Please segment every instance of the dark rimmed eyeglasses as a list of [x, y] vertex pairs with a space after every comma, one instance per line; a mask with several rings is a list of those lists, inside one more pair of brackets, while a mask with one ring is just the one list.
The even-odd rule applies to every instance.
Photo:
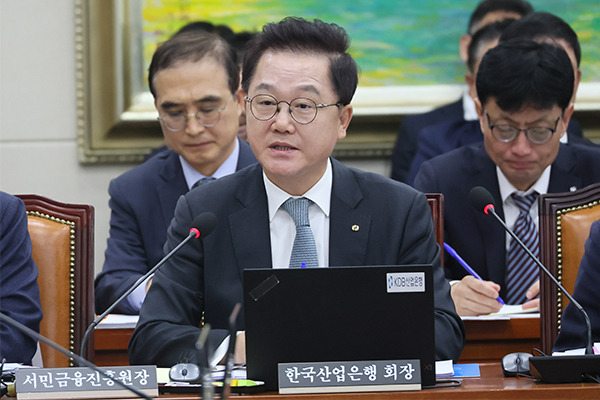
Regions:
[[506, 124], [492, 124], [489, 115], [486, 111], [485, 114], [488, 120], [488, 125], [492, 133], [492, 136], [497, 140], [501, 142], [508, 143], [515, 139], [520, 131], [524, 132], [527, 139], [534, 144], [543, 144], [549, 141], [556, 131], [558, 123], [561, 117], [560, 115], [556, 120], [554, 128], [542, 127], [534, 127], [526, 129], [522, 129]]
[[301, 124], [309, 124], [316, 118], [318, 110], [323, 108], [335, 106], [339, 108], [342, 104], [341, 103], [323, 104], [318, 104], [311, 99], [302, 97], [296, 98], [288, 102], [283, 100], [279, 101], [272, 95], [264, 94], [258, 94], [251, 98], [246, 97], [245, 101], [250, 104], [250, 109], [253, 116], [260, 121], [266, 121], [274, 117], [280, 110], [279, 103], [287, 103], [291, 118], [295, 121]]

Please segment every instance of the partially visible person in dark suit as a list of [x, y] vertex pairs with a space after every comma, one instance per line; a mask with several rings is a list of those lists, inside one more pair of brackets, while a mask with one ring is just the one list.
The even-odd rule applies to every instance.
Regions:
[[[476, 121], [477, 117], [472, 100], [466, 89], [462, 97], [454, 102], [421, 114], [410, 115], [403, 118], [397, 138], [392, 157], [392, 169], [391, 178], [403, 182], [408, 182], [408, 176], [412, 160], [417, 149], [417, 139], [419, 134], [425, 127], [448, 121], [458, 120], [469, 121]], [[506, 19], [518, 19], [533, 12], [533, 8], [527, 1], [519, 0], [485, 0], [480, 2], [473, 12], [468, 22], [467, 33], [462, 36], [459, 41], [459, 55], [466, 65], [468, 61], [468, 49], [473, 35], [480, 29], [488, 24]]]
[[[256, 159], [248, 144], [237, 137], [240, 116], [244, 107], [244, 98], [239, 83], [239, 64], [234, 51], [221, 36], [203, 32], [189, 32], [176, 35], [157, 48], [149, 69], [149, 83], [159, 115], [160, 124], [169, 150], [164, 151], [112, 181], [109, 187], [111, 215], [110, 230], [103, 269], [95, 281], [96, 312], [101, 313], [107, 308], [163, 257], [163, 246], [166, 240], [166, 231], [173, 217], [177, 200], [194, 186], [229, 174], [255, 163]], [[141, 286], [119, 305], [114, 311], [129, 314], [137, 314], [145, 296], [145, 284]]]
[[[577, 34], [571, 27], [571, 26], [558, 16], [545, 12], [535, 12], [518, 21], [503, 32], [500, 38], [500, 42], [504, 42], [512, 40], [531, 40], [550, 43], [563, 47], [571, 61], [574, 72], [574, 83], [571, 103], [575, 103], [576, 95], [581, 78], [581, 71], [579, 67], [581, 60], [581, 49]], [[579, 136], [582, 136], [581, 131], [579, 128]]]
[[[195, 32], [207, 32], [216, 34], [225, 39], [235, 52], [240, 66], [240, 77], [241, 75], [241, 64], [247, 43], [250, 41], [254, 34], [253, 32], [245, 31], [236, 33], [225, 25], [215, 25], [206, 21], [195, 21], [187, 24], [180, 28], [173, 36], [184, 33]], [[243, 110], [239, 118], [238, 137], [246, 141], [246, 128], [245, 130], [246, 119], [245, 110]], [[169, 148], [165, 145], [154, 149], [144, 157], [145, 161], [162, 152]]]
[[460, 281], [452, 286], [452, 295], [460, 315], [478, 315], [498, 311], [501, 305], [496, 299], [500, 295], [507, 303], [537, 305], [538, 299], [530, 301], [538, 292], [537, 270], [512, 242], [499, 224], [470, 206], [468, 195], [473, 186], [483, 186], [492, 193], [498, 214], [505, 219], [509, 227], [523, 229], [534, 253], [539, 250], [537, 195], [545, 193], [570, 191], [600, 181], [600, 151], [596, 147], [573, 144], [560, 144], [573, 111], [571, 100], [574, 83], [574, 72], [568, 56], [562, 47], [533, 41], [509, 41], [498, 45], [484, 55], [477, 74], [476, 85], [478, 98], [475, 102], [483, 135], [483, 143], [460, 148], [423, 163], [415, 180], [415, 187], [425, 192], [444, 193], [444, 238], [485, 281], [479, 281], [471, 276], [450, 256], [445, 257], [446, 277]]
[[[431, 125], [423, 128], [417, 137], [416, 153], [412, 161], [407, 181], [410, 185], [414, 185], [414, 179], [422, 163], [429, 159], [464, 145], [482, 141], [483, 136], [479, 127], [479, 119], [467, 120], [461, 117]], [[487, 51], [497, 45], [502, 31], [516, 20], [509, 18], [486, 25], [473, 34], [469, 43], [467, 54], [467, 61], [468, 71], [465, 77], [468, 89], [468, 94], [471, 99], [477, 98], [475, 83], [477, 71], [482, 58]]]
[[[194, 217], [204, 212], [214, 213], [219, 222], [211, 235], [182, 247], [157, 273], [140, 312], [140, 319], [129, 345], [130, 363], [170, 366], [184, 358], [198, 356], [195, 347], [202, 318], [212, 326], [207, 347], [222, 349], [226, 342], [229, 316], [236, 302], [243, 304], [241, 270], [248, 268], [295, 268], [305, 262], [307, 268], [336, 266], [416, 264], [433, 264], [436, 358], [457, 360], [464, 344], [464, 329], [452, 303], [449, 286], [442, 270], [429, 207], [424, 195], [405, 185], [377, 175], [349, 168], [330, 157], [338, 140], [344, 138], [353, 113], [351, 102], [358, 83], [358, 65], [347, 52], [350, 39], [344, 29], [334, 24], [289, 17], [277, 23], [268, 23], [251, 43], [244, 59], [242, 85], [246, 96], [248, 140], [260, 163], [189, 193], [179, 200], [164, 251], [168, 251], [188, 234], [190, 224]], [[236, 362], [245, 363], [245, 341], [244, 324], [241, 320], [236, 343]], [[213, 361], [220, 359], [218, 350]]]
[[[585, 244], [585, 251], [579, 267], [573, 297], [577, 300], [587, 313], [590, 319], [593, 342], [600, 342], [600, 292], [597, 288], [600, 288], [600, 221], [595, 221], [591, 227], [589, 236]], [[554, 345], [553, 351], [563, 351], [578, 348], [585, 348], [587, 341], [587, 328], [581, 312], [575, 308], [573, 304], [569, 302], [564, 311], [561, 321], [561, 329]]]
[[[575, 74], [575, 80], [573, 96], [571, 100], [574, 104], [578, 86], [581, 79], [581, 72], [579, 68], [581, 57], [581, 51], [577, 35], [571, 27], [562, 19], [552, 14], [544, 12], [535, 12], [515, 22], [491, 31], [489, 25], [483, 28], [474, 35], [469, 47], [469, 69], [474, 73], [484, 53], [480, 50], [488, 50], [491, 44], [496, 45], [498, 41], [504, 41], [520, 39], [527, 39], [554, 44], [563, 47], [571, 60]], [[454, 120], [429, 126], [423, 129], [418, 136], [417, 151], [411, 165], [411, 169], [409, 173], [409, 183], [412, 184], [420, 166], [424, 161], [451, 150], [462, 146], [479, 142], [484, 139], [478, 121], [472, 121]], [[590, 141], [583, 138], [580, 124], [571, 117], [567, 130], [567, 134], [561, 138], [561, 142], [588, 145], [595, 145]], [[466, 78], [469, 88], [469, 94], [473, 99], [477, 96], [475, 86], [474, 74], [467, 74]]]
[[[10, 317], [31, 329], [39, 333], [42, 312], [39, 289], [37, 281], [38, 269], [32, 257], [32, 247], [27, 224], [27, 216], [24, 204], [20, 199], [0, 190], [0, 312]], [[2, 322], [0, 326], [0, 361], [5, 358], [7, 362], [21, 363], [31, 365], [32, 359], [37, 349], [37, 341], [25, 335], [20, 331]]]

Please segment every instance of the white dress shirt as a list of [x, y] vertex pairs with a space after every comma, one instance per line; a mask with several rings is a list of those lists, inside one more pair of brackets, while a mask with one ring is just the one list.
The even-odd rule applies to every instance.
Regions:
[[309, 208], [309, 216], [310, 226], [314, 236], [317, 249], [318, 265], [324, 267], [329, 266], [329, 236], [330, 204], [332, 184], [332, 169], [330, 160], [328, 160], [326, 170], [320, 180], [302, 196], [292, 196], [272, 183], [263, 172], [263, 179], [268, 200], [272, 264], [272, 268], [288, 268], [296, 232], [296, 226], [291, 216], [284, 210], [279, 207], [290, 197], [305, 197], [313, 201]]

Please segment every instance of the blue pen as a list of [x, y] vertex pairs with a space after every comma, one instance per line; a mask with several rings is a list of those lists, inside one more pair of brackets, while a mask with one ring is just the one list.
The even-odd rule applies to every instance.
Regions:
[[[444, 241], [444, 247], [449, 254], [459, 262], [459, 263], [466, 271], [477, 279], [483, 281], [483, 279], [467, 264], [453, 248], [446, 243]], [[503, 305], [505, 305], [505, 302], [501, 298], [499, 295], [496, 300]]]
[[306, 262], [302, 262], [301, 265], [300, 269], [301, 268], [306, 268]]

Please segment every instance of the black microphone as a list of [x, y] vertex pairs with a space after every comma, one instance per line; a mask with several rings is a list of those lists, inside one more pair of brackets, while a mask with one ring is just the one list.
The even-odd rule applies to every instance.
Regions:
[[236, 303], [229, 318], [230, 338], [227, 354], [225, 360], [225, 366], [223, 382], [223, 388], [221, 394], [221, 400], [225, 400], [229, 398], [231, 390], [232, 372], [235, 359], [235, 351], [237, 327], [237, 317], [241, 308], [241, 303]]
[[[565, 369], [578, 369], [580, 366], [587, 369], [580, 372], [585, 373], [591, 372], [597, 373], [598, 364], [589, 358], [599, 358], [594, 355], [593, 346], [591, 323], [588, 315], [583, 308], [547, 269], [531, 251], [504, 222], [495, 212], [494, 199], [488, 190], [480, 186], [471, 189], [469, 193], [469, 199], [473, 208], [480, 212], [493, 216], [503, 227], [509, 234], [525, 251], [535, 262], [543, 272], [561, 291], [571, 302], [583, 316], [586, 324], [587, 332], [587, 342], [585, 348], [585, 355], [583, 359], [577, 356], [566, 356], [554, 357], [550, 356], [540, 357], [532, 357], [529, 364], [536, 364], [536, 361], [540, 361], [539, 367], [546, 367], [546, 371], [551, 375], [547, 379], [562, 381], [561, 379], [568, 379], [564, 377], [565, 367], [558, 364], [563, 361], [570, 366]], [[588, 359], [585, 366], [581, 362], [579, 366], [577, 362]], [[541, 361], [547, 361], [544, 366]], [[543, 375], [541, 380], [545, 380]]]
[[594, 354], [593, 349], [593, 345], [591, 324], [588, 315], [583, 308], [558, 281], [547, 269], [530, 250], [506, 224], [497, 214], [493, 203], [494, 199], [488, 190], [478, 185], [472, 189], [469, 194], [469, 198], [473, 207], [477, 210], [483, 213], [494, 216], [504, 228], [511, 236], [525, 251], [535, 262], [539, 267], [552, 281], [583, 315], [587, 328], [587, 343], [585, 349], [585, 354]]
[[211, 370], [209, 362], [209, 358], [210, 356], [208, 347], [206, 343], [212, 326], [208, 323], [204, 323], [196, 344], [196, 348], [200, 351], [201, 355], [199, 362], [199, 366], [201, 375], [202, 389], [201, 398], [207, 400], [214, 400], [214, 389]]
[[217, 223], [216, 216], [212, 213], [206, 212], [197, 216], [192, 222], [192, 226], [187, 237], [183, 240], [165, 256], [151, 269], [141, 277], [122, 295], [91, 323], [84, 334], [81, 344], [80, 353], [83, 356], [85, 346], [88, 336], [93, 330], [122, 300], [126, 298], [149, 277], [153, 274], [180, 249], [184, 245], [193, 238], [206, 237], [213, 231]]
[[109, 375], [92, 363], [68, 350], [49, 339], [41, 335], [8, 316], [0, 312], [0, 320], [18, 329], [26, 335], [44, 343], [68, 357], [74, 359], [78, 365], [87, 367], [99, 373], [104, 377], [114, 382], [120, 386], [135, 394], [137, 396], [148, 400], [152, 400], [152, 398], [134, 387], [130, 386], [119, 380]]

